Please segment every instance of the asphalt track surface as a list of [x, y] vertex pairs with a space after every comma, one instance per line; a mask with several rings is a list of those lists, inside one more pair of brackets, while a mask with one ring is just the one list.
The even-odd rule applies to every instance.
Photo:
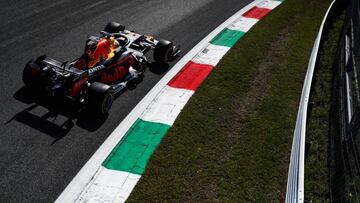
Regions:
[[28, 60], [44, 53], [58, 60], [72, 60], [81, 55], [83, 51], [86, 37], [92, 35], [97, 35], [109, 21], [116, 21], [126, 25], [128, 29], [174, 41], [182, 50], [182, 56], [186, 53], [210, 32], [237, 11], [252, 1], [250, 0], [198, 0], [194, 1], [186, 0], [126, 0], [118, 1], [102, 0], [98, 1], [82, 0], [76, 1], [66, 0], [52, 1], [21, 0], [17, 1], [0, 1], [0, 145], [0, 202], [53, 202], [86, 162], [115, 128], [175, 62], [171, 63], [169, 68], [160, 68], [147, 71], [144, 80], [136, 89], [127, 91], [116, 99], [108, 116], [100, 117], [95, 117], [70, 102], [59, 100], [52, 100], [37, 94], [33, 93], [24, 87], [21, 78], [23, 67]]

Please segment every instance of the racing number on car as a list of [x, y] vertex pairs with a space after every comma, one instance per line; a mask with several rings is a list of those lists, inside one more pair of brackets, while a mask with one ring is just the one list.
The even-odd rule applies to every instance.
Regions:
[[103, 83], [107, 83], [107, 84], [118, 81], [118, 80], [123, 78], [128, 72], [128, 69], [123, 66], [118, 66], [120, 67], [116, 67], [113, 73], [102, 73], [101, 76], [101, 80]]

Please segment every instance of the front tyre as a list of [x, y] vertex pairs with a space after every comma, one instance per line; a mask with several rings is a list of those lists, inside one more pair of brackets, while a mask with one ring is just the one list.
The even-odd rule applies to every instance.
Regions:
[[119, 23], [115, 22], [111, 22], [109, 23], [105, 26], [104, 31], [108, 32], [109, 33], [117, 33], [121, 32], [125, 30], [125, 26], [124, 26]]
[[115, 97], [113, 89], [108, 85], [99, 82], [95, 82], [90, 85], [88, 93], [88, 104], [90, 109], [96, 113], [101, 114], [107, 114], [111, 107]]
[[167, 63], [171, 60], [173, 53], [173, 45], [170, 41], [164, 40], [159, 40], [155, 47], [154, 52], [153, 59], [154, 57], [155, 62], [162, 63]]

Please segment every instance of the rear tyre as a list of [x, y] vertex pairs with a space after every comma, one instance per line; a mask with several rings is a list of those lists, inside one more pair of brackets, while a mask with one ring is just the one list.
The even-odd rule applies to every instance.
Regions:
[[109, 33], [118, 33], [125, 30], [125, 26], [122, 25], [116, 22], [111, 22], [109, 23], [105, 26], [104, 31], [105, 31]]
[[164, 40], [159, 40], [155, 47], [154, 51], [154, 55], [153, 57], [155, 61], [155, 62], [162, 63], [168, 63], [169, 61], [172, 57], [173, 51], [173, 45], [170, 41]]
[[112, 88], [108, 85], [102, 83], [96, 82], [95, 82], [90, 85], [88, 93], [88, 103], [90, 110], [91, 110], [98, 114], [107, 114], [111, 107], [114, 100], [114, 92]]
[[29, 61], [25, 66], [23, 71], [22, 78], [23, 81], [26, 86], [34, 86], [36, 84], [37, 78], [36, 73], [33, 69], [30, 64], [33, 61]]

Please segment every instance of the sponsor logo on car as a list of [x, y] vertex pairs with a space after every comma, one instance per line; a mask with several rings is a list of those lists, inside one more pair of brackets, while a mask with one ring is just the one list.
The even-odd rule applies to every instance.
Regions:
[[91, 74], [95, 73], [96, 72], [105, 68], [105, 66], [103, 65], [98, 65], [100, 66], [95, 66], [95, 67], [88, 70], [88, 73]]
[[126, 68], [123, 66], [117, 66], [112, 73], [102, 73], [101, 76], [101, 81], [106, 84], [112, 83], [117, 81], [123, 78], [129, 72], [128, 68]]

